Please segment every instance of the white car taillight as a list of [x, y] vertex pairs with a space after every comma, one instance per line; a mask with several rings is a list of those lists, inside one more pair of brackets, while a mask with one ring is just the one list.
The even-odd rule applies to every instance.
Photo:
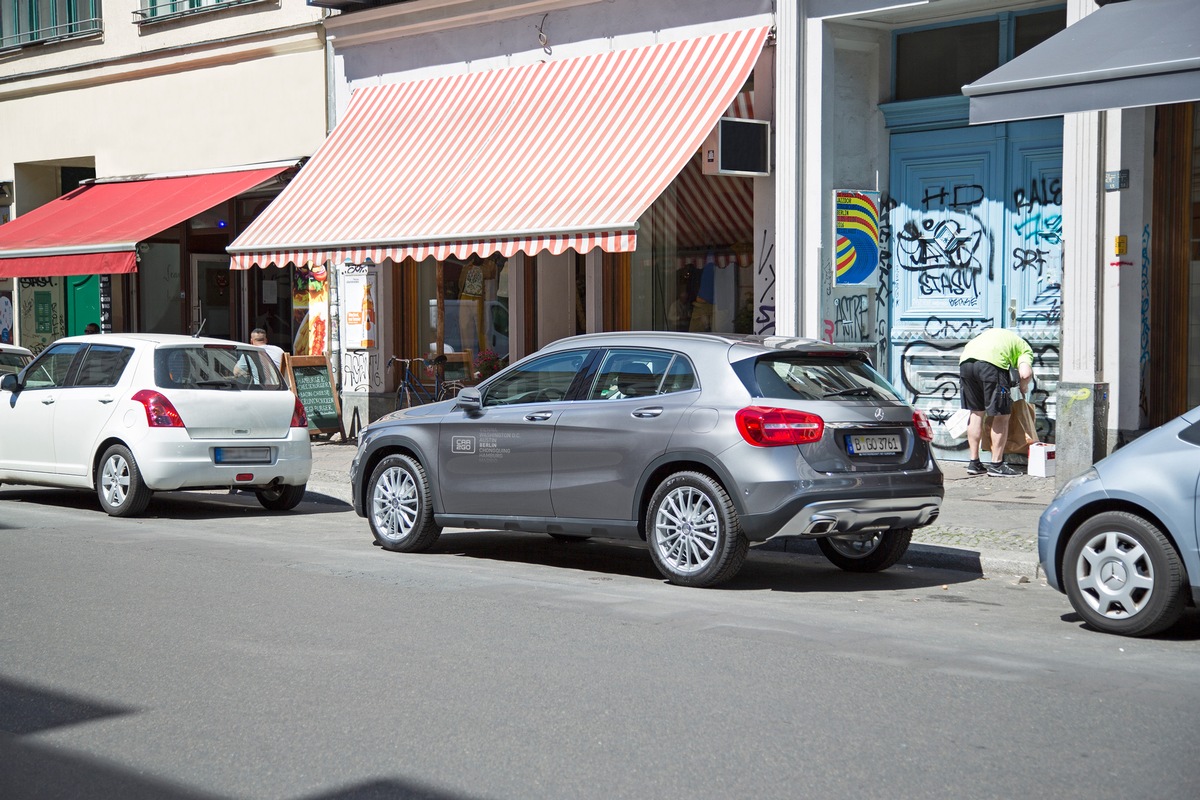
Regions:
[[293, 415], [291, 422], [290, 427], [295, 428], [308, 428], [307, 414], [298, 396], [295, 399]]
[[158, 392], [151, 390], [141, 390], [134, 395], [132, 399], [142, 404], [146, 413], [148, 425], [152, 427], [186, 427], [180, 416], [168, 399]]
[[787, 445], [797, 445], [819, 441], [823, 434], [824, 422], [820, 416], [802, 411], [758, 406], [741, 408], [736, 414], [736, 422], [739, 431], [745, 440], [752, 445], [765, 447]]

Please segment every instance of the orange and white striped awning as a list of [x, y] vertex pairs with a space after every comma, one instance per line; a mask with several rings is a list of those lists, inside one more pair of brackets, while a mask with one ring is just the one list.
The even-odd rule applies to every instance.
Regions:
[[565, 60], [356, 90], [343, 119], [291, 183], [229, 248], [234, 268], [328, 262], [332, 263], [455, 257], [478, 255], [601, 250], [624, 253], [635, 249], [637, 220], [687, 163], [742, 88], [766, 40], [767, 28], [755, 28]]

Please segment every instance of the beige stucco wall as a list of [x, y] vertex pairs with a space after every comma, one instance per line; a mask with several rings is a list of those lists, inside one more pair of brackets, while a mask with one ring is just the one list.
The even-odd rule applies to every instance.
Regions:
[[49, 200], [20, 178], [30, 177], [37, 164], [93, 166], [98, 177], [210, 169], [311, 156], [327, 133], [325, 47], [320, 11], [298, 2], [252, 4], [239, 13], [200, 14], [165, 26], [134, 26], [128, 22], [137, 0], [105, 4], [105, 34], [102, 40], [67, 42], [6, 53], [0, 61], [0, 181], [17, 179], [14, 215]]

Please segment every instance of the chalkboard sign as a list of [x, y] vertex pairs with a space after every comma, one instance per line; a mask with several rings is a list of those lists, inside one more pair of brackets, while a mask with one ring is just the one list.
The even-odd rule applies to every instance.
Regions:
[[308, 417], [308, 429], [310, 433], [337, 433], [345, 438], [340, 417], [340, 406], [330, 364], [326, 356], [287, 356], [286, 361], [286, 372], [289, 384], [297, 395], [305, 409]]

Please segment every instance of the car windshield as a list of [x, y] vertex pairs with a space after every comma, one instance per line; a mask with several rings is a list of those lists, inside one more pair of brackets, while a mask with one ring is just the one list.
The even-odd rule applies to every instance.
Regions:
[[898, 394], [888, 382], [866, 363], [854, 358], [838, 356], [788, 355], [759, 357], [755, 365], [754, 375], [758, 386], [759, 396], [772, 399], [831, 400], [857, 401], [862, 400], [900, 400]]
[[264, 351], [254, 348], [242, 347], [232, 344], [226, 345], [203, 344], [163, 347], [155, 350], [155, 379], [158, 386], [164, 388], [268, 390], [286, 389], [283, 380], [271, 357]]

